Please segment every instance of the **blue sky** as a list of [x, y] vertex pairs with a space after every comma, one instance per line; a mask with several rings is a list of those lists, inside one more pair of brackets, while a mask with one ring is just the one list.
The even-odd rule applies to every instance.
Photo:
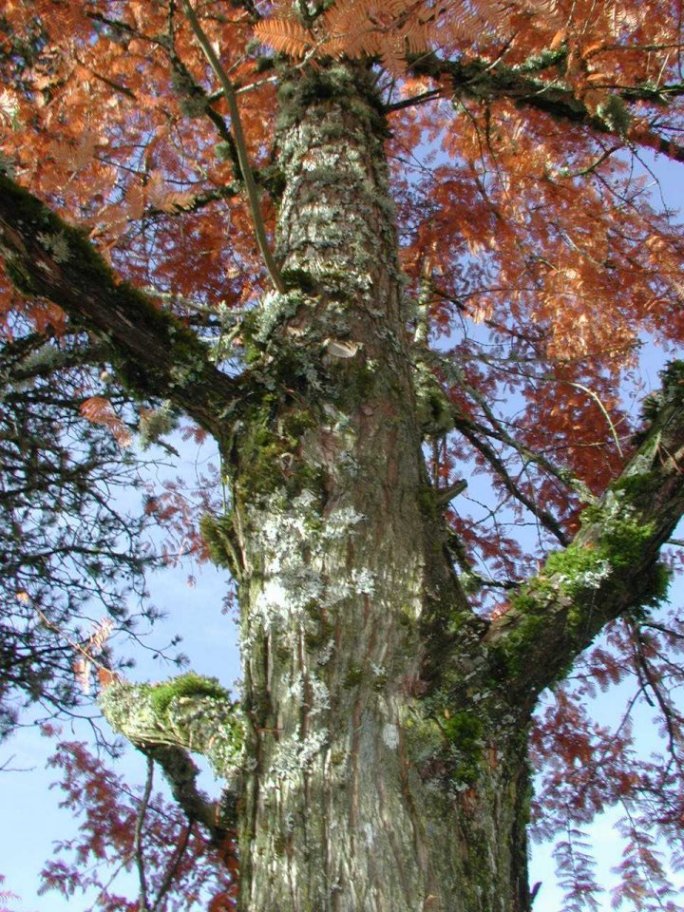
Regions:
[[[10, 912], [37, 912], [48, 909], [60, 912], [77, 904], [79, 912], [88, 908], [88, 901], [79, 897], [68, 903], [53, 891], [38, 898], [39, 872], [45, 861], [52, 856], [53, 842], [76, 835], [77, 824], [58, 804], [62, 796], [58, 788], [49, 789], [59, 772], [45, 767], [54, 749], [54, 742], [40, 735], [36, 727], [26, 727], [2, 746], [0, 765], [9, 757], [9, 767], [18, 772], [0, 772], [0, 805], [2, 812], [0, 831], [0, 873], [7, 877], [2, 887], [17, 894], [22, 899], [9, 904]], [[180, 629], [183, 636], [182, 650], [192, 658], [192, 667], [200, 673], [220, 678], [222, 683], [232, 689], [239, 676], [239, 662], [234, 622], [221, 612], [221, 601], [227, 575], [206, 564], [196, 575], [196, 585], [188, 586], [186, 567], [155, 574], [151, 587], [151, 602], [170, 613], [169, 619], [155, 626], [154, 642], [161, 645]], [[159, 680], [178, 672], [173, 665], [160, 664], [143, 651], [138, 665], [130, 677], [137, 680]], [[145, 774], [145, 761], [139, 753], [129, 749], [122, 762], [115, 765], [118, 772], [125, 771], [132, 781], [142, 782]], [[76, 722], [63, 727], [64, 740], [89, 739], [89, 725]], [[159, 786], [163, 780], [159, 775], [156, 780]]]

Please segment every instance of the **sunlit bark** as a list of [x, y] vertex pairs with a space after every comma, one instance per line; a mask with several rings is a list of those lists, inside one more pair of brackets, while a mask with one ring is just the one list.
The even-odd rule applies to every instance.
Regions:
[[[245, 712], [249, 727], [241, 842], [243, 909], [519, 910], [527, 905], [525, 829], [527, 789], [524, 738], [526, 723], [497, 694], [483, 692], [478, 640], [485, 626], [469, 613], [446, 556], [438, 509], [424, 469], [410, 349], [396, 257], [396, 234], [383, 154], [384, 122], [365, 67], [338, 65], [293, 76], [281, 89], [283, 111], [279, 147], [285, 189], [279, 216], [278, 253], [290, 293], [269, 296], [253, 330], [254, 372], [259, 381], [230, 455], [235, 470], [233, 519], [241, 585]], [[466, 682], [474, 674], [479, 693]]]

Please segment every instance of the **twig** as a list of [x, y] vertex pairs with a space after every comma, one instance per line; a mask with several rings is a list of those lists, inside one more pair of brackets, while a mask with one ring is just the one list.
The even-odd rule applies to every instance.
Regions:
[[542, 526], [552, 533], [564, 547], [568, 545], [569, 540], [556, 519], [546, 510], [538, 505], [522, 491], [511, 477], [505, 466], [503, 461], [489, 444], [482, 440], [473, 432], [471, 424], [467, 421], [457, 423], [457, 428], [470, 443], [474, 446], [497, 473], [507, 491], [518, 500], [538, 519]]
[[[109, 629], [105, 630], [101, 621], [97, 626], [95, 632], [88, 639], [85, 646], [73, 640], [57, 625], [48, 618], [41, 609], [36, 607], [36, 612], [44, 625], [63, 639], [67, 645], [81, 656], [87, 665], [91, 665], [113, 678], [117, 677], [107, 665], [94, 658], [90, 646], [95, 645], [100, 651], [109, 635]], [[98, 637], [98, 631], [102, 631], [103, 637]]]
[[661, 713], [667, 737], [668, 747], [671, 760], [681, 772], [682, 762], [677, 752], [677, 745], [680, 740], [678, 730], [682, 722], [682, 718], [673, 707], [668, 699], [662, 691], [658, 677], [650, 666], [644, 648], [644, 638], [636, 624], [627, 622], [632, 635], [633, 657], [637, 676], [644, 689], [644, 695], [650, 706], [654, 705], [647, 695], [646, 690], [650, 690]]
[[624, 456], [614, 424], [607, 410], [603, 404], [599, 396], [590, 388], [577, 382], [569, 381], [565, 381], [570, 385], [586, 393], [595, 401], [605, 418], [616, 446], [619, 455], [622, 459]]
[[221, 85], [223, 93], [228, 105], [240, 167], [243, 175], [250, 210], [254, 226], [257, 243], [274, 286], [281, 293], [285, 293], [285, 285], [269, 245], [259, 205], [259, 193], [250, 164], [235, 91], [206, 34], [203, 30], [192, 6], [188, 0], [183, 0], [183, 6], [188, 20], [200, 47]]
[[139, 900], [139, 912], [150, 912], [148, 901], [148, 891], [145, 870], [145, 863], [143, 851], [142, 833], [151, 793], [153, 783], [154, 761], [148, 756], [147, 761], [147, 772], [144, 790], [136, 819], [134, 835], [134, 852], [140, 887]]
[[385, 106], [385, 113], [392, 113], [406, 108], [412, 106], [422, 104], [441, 96], [443, 97], [443, 89], [431, 89], [419, 94]]
[[193, 823], [189, 822], [183, 833], [182, 838], [178, 846], [174, 857], [171, 861], [166, 871], [156, 899], [150, 911], [155, 912], [160, 908], [160, 904], [169, 890], [177, 873], [182, 858], [187, 848], [193, 827]]

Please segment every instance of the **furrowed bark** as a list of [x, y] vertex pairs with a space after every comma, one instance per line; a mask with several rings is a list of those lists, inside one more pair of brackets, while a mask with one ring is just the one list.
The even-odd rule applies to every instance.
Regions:
[[223, 433], [223, 419], [239, 396], [239, 382], [224, 375], [209, 361], [207, 347], [180, 321], [159, 309], [151, 299], [128, 284], [121, 282], [81, 232], [69, 225], [39, 200], [4, 174], [0, 173], [0, 252], [8, 277], [23, 294], [47, 298], [60, 306], [76, 325], [96, 334], [107, 346], [116, 363], [118, 377], [137, 395], [169, 399], [217, 437]]
[[383, 149], [386, 129], [369, 73], [360, 65], [343, 63], [292, 73], [281, 91], [279, 158], [285, 189], [278, 224], [277, 252], [288, 293], [267, 295], [247, 339], [253, 379], [261, 377], [261, 400], [254, 391], [225, 459], [234, 471], [231, 560], [239, 561], [247, 758], [240, 841], [242, 910], [313, 910], [515, 912], [528, 908], [525, 833], [529, 781], [525, 753], [527, 723], [495, 685], [477, 687], [487, 662], [480, 641], [486, 626], [469, 610], [444, 551], [441, 512], [426, 475], [396, 253], [397, 243]]

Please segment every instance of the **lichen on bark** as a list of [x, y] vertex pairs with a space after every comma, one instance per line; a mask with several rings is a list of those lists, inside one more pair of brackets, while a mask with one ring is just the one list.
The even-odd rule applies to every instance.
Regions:
[[219, 777], [230, 780], [242, 763], [243, 725], [239, 708], [230, 698], [230, 694], [213, 679], [207, 679], [195, 674], [189, 674], [155, 684], [138, 684], [114, 681], [104, 688], [99, 698], [99, 704], [110, 725], [134, 744], [144, 747], [163, 746], [177, 747], [206, 757]]
[[[270, 292], [250, 325], [252, 393], [232, 438], [233, 522], [242, 569], [240, 587], [246, 753], [255, 763], [246, 771], [241, 838], [243, 904], [248, 909], [419, 909], [487, 910], [525, 907], [525, 810], [528, 772], [516, 730], [525, 725], [499, 693], [495, 701], [479, 679], [486, 660], [478, 641], [486, 625], [471, 613], [445, 555], [441, 507], [424, 499], [428, 482], [421, 449], [425, 427], [417, 401], [415, 368], [406, 328], [406, 314], [383, 145], [386, 133], [369, 70], [362, 64], [339, 62], [291, 73], [279, 126], [279, 168], [285, 182], [277, 229], [277, 256], [292, 288], [284, 295]], [[471, 696], [478, 688], [483, 701], [474, 712]]]

